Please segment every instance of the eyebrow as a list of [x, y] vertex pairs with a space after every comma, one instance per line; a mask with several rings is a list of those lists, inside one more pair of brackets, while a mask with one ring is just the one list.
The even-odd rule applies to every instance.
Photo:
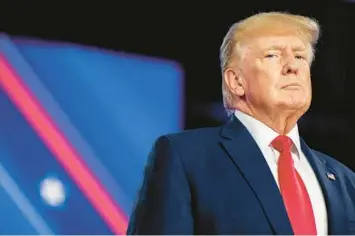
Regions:
[[[263, 51], [274, 50], [282, 50], [286, 47], [285, 46], [273, 45], [271, 46], [270, 46], [264, 49]], [[297, 47], [293, 47], [292, 50], [292, 51], [296, 52], [295, 51], [297, 52], [298, 51], [307, 51], [307, 48], [303, 46], [295, 46]]]

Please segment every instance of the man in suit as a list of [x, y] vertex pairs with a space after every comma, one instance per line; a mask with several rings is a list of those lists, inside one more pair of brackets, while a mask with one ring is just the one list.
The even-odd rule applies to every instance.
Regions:
[[233, 25], [227, 33], [221, 46], [220, 55], [223, 81], [222, 86], [224, 103], [231, 116], [227, 123], [219, 127], [201, 128], [163, 136], [157, 139], [150, 154], [141, 190], [127, 230], [127, 234], [320, 234], [355, 234], [355, 175], [351, 170], [331, 157], [312, 149], [299, 137], [297, 121], [309, 108], [311, 101], [311, 88], [310, 69], [314, 56], [314, 48], [319, 36], [319, 25], [315, 20], [302, 16], [277, 12], [256, 14]]

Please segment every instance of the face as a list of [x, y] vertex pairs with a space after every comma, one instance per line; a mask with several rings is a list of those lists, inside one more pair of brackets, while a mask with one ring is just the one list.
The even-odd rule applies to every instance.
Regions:
[[239, 78], [241, 86], [239, 90], [240, 95], [244, 96], [246, 103], [255, 110], [295, 110], [304, 112], [309, 108], [311, 100], [311, 85], [310, 74], [311, 48], [298, 37], [294, 36], [284, 36], [264, 36], [253, 39], [243, 46], [243, 58], [239, 67]]

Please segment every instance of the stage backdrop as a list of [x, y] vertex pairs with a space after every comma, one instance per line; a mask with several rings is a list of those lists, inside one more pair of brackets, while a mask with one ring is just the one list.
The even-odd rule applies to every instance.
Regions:
[[115, 52], [87, 46], [10, 37], [3, 34], [0, 38], [0, 193], [1, 215], [0, 234], [124, 234], [129, 216], [141, 183], [147, 155], [155, 139], [160, 135], [181, 130], [183, 123], [183, 69], [173, 61], [122, 52]]

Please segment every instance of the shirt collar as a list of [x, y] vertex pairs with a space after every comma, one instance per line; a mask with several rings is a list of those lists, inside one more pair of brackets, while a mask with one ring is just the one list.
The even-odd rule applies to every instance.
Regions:
[[[234, 114], [242, 123], [247, 129], [250, 133], [260, 148], [263, 149], [270, 147], [271, 142], [276, 138], [279, 134], [263, 123], [255, 118], [237, 110], [235, 110]], [[299, 134], [298, 125], [296, 124], [290, 131], [287, 135], [292, 140], [294, 145], [292, 150], [295, 151], [298, 156], [301, 150]]]

